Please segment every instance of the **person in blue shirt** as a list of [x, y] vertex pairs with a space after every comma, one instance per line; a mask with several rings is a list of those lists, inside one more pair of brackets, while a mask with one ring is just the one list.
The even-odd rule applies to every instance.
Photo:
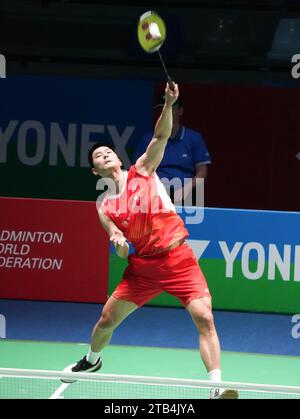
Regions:
[[[200, 133], [181, 124], [181, 118], [183, 114], [183, 104], [180, 97], [173, 105], [173, 123], [171, 135], [166, 147], [164, 156], [157, 170], [157, 174], [165, 185], [167, 190], [170, 194], [172, 201], [179, 206], [187, 202], [187, 205], [196, 205], [196, 192], [199, 187], [199, 182], [197, 187], [197, 179], [206, 179], [208, 171], [208, 165], [211, 164], [211, 157], [203, 137]], [[153, 132], [148, 132], [142, 139], [138, 145], [135, 156], [135, 160], [141, 156], [146, 150], [153, 136]], [[164, 102], [164, 96], [161, 96], [159, 103], [155, 106], [155, 110], [161, 108]], [[170, 188], [170, 181], [175, 179], [174, 187]]]

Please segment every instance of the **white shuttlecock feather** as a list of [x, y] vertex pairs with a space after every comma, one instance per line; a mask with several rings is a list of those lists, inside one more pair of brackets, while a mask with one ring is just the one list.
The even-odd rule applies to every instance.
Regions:
[[149, 27], [149, 31], [152, 38], [153, 39], [160, 39], [162, 37], [158, 26], [155, 22], [151, 22], [153, 23], [150, 23]]

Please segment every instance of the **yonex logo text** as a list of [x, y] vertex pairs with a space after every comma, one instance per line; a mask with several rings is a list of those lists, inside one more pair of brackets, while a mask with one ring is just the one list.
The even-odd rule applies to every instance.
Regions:
[[4, 55], [0, 54], [0, 78], [6, 78], [6, 60]]
[[[0, 163], [7, 163], [10, 150], [16, 144], [18, 145], [16, 150], [18, 161], [23, 165], [32, 167], [40, 165], [43, 161], [48, 161], [50, 166], [57, 167], [61, 157], [64, 165], [71, 167], [89, 167], [88, 156], [89, 151], [93, 143], [91, 139], [95, 136], [102, 136], [113, 144], [124, 166], [129, 167], [131, 163], [126, 147], [134, 132], [135, 126], [127, 126], [120, 128], [115, 125], [94, 124], [84, 123], [67, 123], [65, 129], [60, 123], [56, 122], [45, 123], [38, 120], [11, 120], [6, 124], [2, 124], [0, 119]], [[28, 150], [33, 134], [36, 138], [36, 145], [34, 153], [29, 153]]]
[[0, 338], [6, 338], [6, 319], [4, 315], [0, 314]]

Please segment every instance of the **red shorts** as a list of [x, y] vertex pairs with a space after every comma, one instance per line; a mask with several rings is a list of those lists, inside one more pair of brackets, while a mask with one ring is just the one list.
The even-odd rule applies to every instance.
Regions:
[[144, 257], [140, 257], [134, 253], [128, 257], [129, 264], [124, 273], [122, 280], [112, 295], [116, 298], [132, 302], [138, 306], [142, 306], [150, 300], [162, 292], [166, 292], [176, 297], [186, 306], [191, 300], [204, 297], [211, 297], [205, 278], [200, 268], [197, 260], [191, 248], [186, 243], [169, 251], [158, 254], [154, 256]]

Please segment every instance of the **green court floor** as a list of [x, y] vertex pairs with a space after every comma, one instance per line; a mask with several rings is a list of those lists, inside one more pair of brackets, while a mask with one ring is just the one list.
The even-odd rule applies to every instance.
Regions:
[[[207, 375], [197, 350], [148, 347], [116, 346], [110, 345], [103, 352], [103, 366], [100, 372], [108, 374], [135, 375], [194, 379], [207, 379]], [[222, 359], [223, 381], [230, 381], [277, 385], [300, 386], [300, 358], [296, 357], [227, 352], [222, 352]], [[0, 340], [0, 368], [36, 369], [49, 370], [63, 370], [65, 366], [75, 362], [86, 353], [89, 345], [81, 344], [37, 342], [4, 340]], [[4, 386], [3, 380], [0, 379], [0, 399]], [[48, 391], [54, 391], [57, 386], [57, 381]], [[6, 394], [9, 398], [12, 394]]]

